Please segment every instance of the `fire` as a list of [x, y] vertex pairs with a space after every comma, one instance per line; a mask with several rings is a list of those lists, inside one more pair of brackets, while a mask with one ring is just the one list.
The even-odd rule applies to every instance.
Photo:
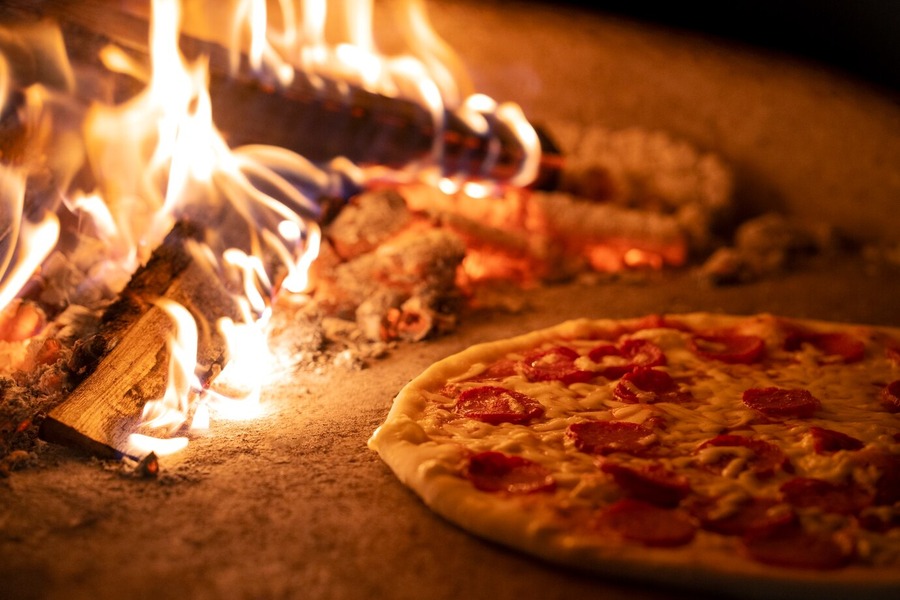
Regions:
[[[306, 178], [318, 176], [315, 167], [279, 149], [245, 148], [232, 152], [214, 126], [208, 90], [206, 64], [202, 59], [188, 65], [178, 50], [179, 4], [174, 0], [157, 0], [153, 5], [151, 40], [151, 67], [145, 93], [119, 106], [96, 105], [87, 118], [85, 126], [89, 158], [95, 171], [107, 186], [102, 197], [112, 206], [120, 229], [126, 232], [140, 253], [138, 259], [142, 263], [170, 228], [174, 219], [187, 215], [196, 207], [225, 201], [248, 220], [248, 234], [255, 239], [258, 225], [265, 231], [271, 231], [269, 222], [291, 221], [295, 239], [284, 241], [267, 238], [281, 256], [292, 255], [292, 248], [285, 248], [284, 243], [298, 244], [297, 233], [307, 229], [302, 217], [288, 208], [289, 202], [314, 215], [318, 208], [288, 183], [286, 176]], [[108, 68], [138, 74], [143, 70], [124, 56], [110, 49], [104, 55]], [[252, 179], [275, 187], [286, 199], [276, 199], [259, 190]]]
[[[62, 40], [56, 30], [43, 23], [25, 28], [10, 39], [0, 36], [4, 48], [8, 44], [30, 49], [33, 60], [45, 55], [54, 66], [46, 84], [32, 83], [21, 92], [21, 102], [13, 92], [15, 85], [24, 83], [17, 80], [14, 67], [0, 50], [0, 115], [14, 114], [26, 135], [31, 139], [31, 148], [5, 156], [0, 151], [0, 204], [2, 215], [0, 219], [0, 310], [10, 304], [55, 247], [60, 233], [59, 219], [54, 213], [52, 205], [26, 208], [25, 202], [29, 176], [42, 169], [40, 153], [44, 148], [63, 139], [50, 140], [50, 130], [54, 125], [52, 111], [57, 99], [50, 85], [66, 91], [73, 87], [71, 71], [66, 60]], [[65, 159], [53, 158], [48, 161], [53, 173], [63, 181], [69, 177], [73, 168], [61, 168]]]
[[[36, 223], [23, 216], [28, 174], [12, 166], [0, 165], [0, 199], [5, 209], [0, 251], [0, 308], [9, 304], [52, 254], [56, 265], [93, 260], [85, 271], [116, 293], [180, 219], [198, 222], [207, 228], [204, 243], [193, 251], [196, 259], [223, 278], [237, 298], [242, 319], [222, 318], [216, 326], [228, 343], [228, 363], [211, 387], [197, 378], [198, 339], [204, 327], [189, 308], [162, 298], [155, 305], [171, 317], [174, 329], [168, 343], [169, 377], [164, 395], [146, 402], [136, 431], [130, 436], [128, 453], [164, 455], [185, 448], [191, 433], [207, 429], [214, 418], [247, 418], [261, 414], [260, 394], [271, 360], [266, 338], [272, 300], [279, 293], [302, 294], [310, 290], [309, 270], [319, 251], [318, 206], [314, 199], [332, 190], [340, 176], [359, 183], [375, 178], [418, 179], [481, 198], [490, 194], [489, 174], [497, 159], [495, 148], [484, 159], [482, 173], [442, 177], [442, 140], [436, 134], [429, 158], [392, 173], [378, 168], [361, 168], [339, 158], [322, 167], [284, 148], [260, 145], [230, 148], [215, 124], [210, 94], [208, 61], [203, 57], [188, 61], [179, 50], [179, 35], [224, 8], [201, 1], [154, 0], [152, 4], [149, 65], [114, 47], [106, 47], [99, 56], [108, 70], [143, 82], [143, 92], [118, 105], [94, 103], [80, 120], [84, 159], [95, 189], [67, 189], [76, 166], [68, 166], [60, 180], [61, 210], [77, 217], [79, 248], [103, 249], [97, 252], [59, 247], [60, 221], [51, 209]], [[517, 136], [528, 157], [508, 181], [518, 186], [529, 182], [536, 174], [538, 138], [519, 108], [474, 93], [456, 56], [431, 29], [421, 0], [406, 0], [391, 4], [403, 47], [391, 55], [379, 48], [374, 37], [374, 4], [371, 0], [303, 1], [235, 0], [226, 15], [227, 26], [211, 32], [212, 37], [229, 48], [235, 73], [245, 59], [260, 82], [285, 87], [301, 76], [316, 89], [327, 79], [385, 96], [413, 101], [430, 113], [435, 133], [443, 130], [449, 110], [477, 134], [488, 134], [495, 123], [502, 123]], [[0, 52], [0, 101], [10, 97], [9, 65]]]
[[[328, 95], [330, 101], [350, 104], [354, 87], [387, 98], [403, 99], [424, 108], [432, 122], [433, 136], [430, 155], [405, 165], [406, 177], [455, 190], [477, 178], [484, 190], [496, 188], [493, 171], [500, 159], [495, 130], [504, 129], [510, 131], [525, 158], [503, 177], [507, 185], [528, 185], [537, 175], [540, 154], [538, 136], [518, 105], [510, 102], [502, 103], [475, 92], [461, 60], [432, 28], [423, 0], [399, 0], [377, 4], [370, 0], [306, 0], [301, 3], [288, 0], [231, 0], [233, 11], [222, 10], [218, 1], [215, 9], [226, 15], [220, 23], [211, 18], [212, 3], [208, 0], [190, 0], [186, 5], [185, 32], [217, 41], [229, 47], [231, 71], [237, 75], [242, 66], [242, 53], [246, 55], [248, 66], [256, 78], [282, 88], [297, 86], [325, 94], [329, 83], [337, 83], [337, 95]], [[448, 115], [453, 115], [488, 146], [487, 155], [479, 159], [480, 172], [463, 171], [445, 176], [446, 152], [441, 133], [448, 129]], [[393, 27], [384, 40], [375, 37], [377, 17], [388, 18]], [[374, 167], [368, 176], [386, 176]], [[389, 173], [391, 179], [403, 178], [399, 173]]]
[[[259, 381], [259, 362], [266, 363], [264, 317], [276, 287], [265, 263], [273, 257], [282, 263], [291, 289], [304, 290], [302, 270], [315, 258], [317, 231], [295, 208], [314, 216], [318, 207], [289, 183], [287, 177], [314, 178], [320, 174], [310, 163], [277, 148], [240, 148], [232, 152], [214, 125], [207, 87], [206, 65], [202, 59], [189, 65], [178, 51], [179, 4], [173, 0], [159, 0], [153, 4], [151, 40], [152, 62], [145, 92], [122, 106], [96, 106], [85, 122], [90, 154], [96, 173], [118, 173], [117, 177], [103, 177], [110, 185], [103, 198], [121, 208], [114, 217], [122, 230], [125, 226], [142, 263], [146, 252], [157, 246], [176, 219], [190, 217], [200, 206], [221, 214], [221, 203], [244, 219], [244, 232], [233, 237], [244, 242], [245, 248], [230, 247], [227, 233], [210, 240], [204, 251], [211, 262], [230, 272], [241, 282], [240, 293], [245, 310], [245, 323], [223, 320], [219, 326], [229, 343], [229, 363], [221, 377], [233, 381], [238, 370], [252, 382]], [[241, 403], [228, 402], [224, 394], [203, 390], [195, 375], [198, 333], [192, 314], [185, 308], [168, 301], [161, 305], [177, 322], [176, 333], [169, 345], [170, 357], [169, 385], [163, 398], [146, 402], [140, 428], [170, 435], [179, 431], [193, 412], [192, 430], [207, 428], [210, 410], [220, 415], [254, 414], [258, 405], [258, 384], [250, 386], [254, 391], [240, 393]], [[113, 51], [107, 51], [107, 66], [138, 74], [142, 70]], [[151, 447], [160, 456], [172, 448], [168, 440], [163, 447]], [[146, 218], [134, 220], [136, 210]], [[142, 449], [151, 441], [142, 437]]]
[[143, 424], [150, 428], [170, 433], [177, 431], [186, 419], [191, 397], [200, 387], [199, 381], [195, 375], [197, 350], [197, 333], [196, 324], [190, 312], [182, 306], [170, 300], [160, 299], [155, 303], [172, 318], [175, 324], [175, 332], [168, 342], [169, 357], [169, 369], [168, 384], [163, 398], [149, 401], [145, 404], [142, 416]]
[[59, 221], [53, 213], [46, 213], [40, 222], [32, 223], [23, 215], [26, 180], [24, 174], [0, 165], [0, 201], [5, 209], [3, 215], [4, 223], [0, 224], [0, 286], [0, 307], [5, 307], [11, 302], [55, 246], [59, 233]]

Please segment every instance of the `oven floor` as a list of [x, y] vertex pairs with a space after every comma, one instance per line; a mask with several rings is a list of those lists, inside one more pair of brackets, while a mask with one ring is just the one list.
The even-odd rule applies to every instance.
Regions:
[[[395, 392], [432, 362], [475, 343], [514, 335], [576, 317], [622, 317], [664, 312], [713, 311], [774, 314], [900, 326], [900, 269], [875, 270], [847, 258], [747, 285], [706, 289], [692, 273], [665, 273], [645, 281], [551, 287], [527, 292], [529, 308], [520, 314], [481, 314], [466, 319], [454, 334], [429, 342], [403, 346], [363, 371], [290, 372], [265, 391], [266, 416], [246, 423], [215, 426], [210, 436], [194, 441], [184, 455], [165, 464], [157, 481], [124, 477], [116, 464], [99, 462], [58, 447], [43, 447], [36, 465], [0, 481], [0, 598], [22, 599], [190, 598], [433, 599], [479, 598], [506, 599], [603, 597], [608, 599], [659, 600], [677, 597], [672, 591], [573, 573], [476, 539], [432, 514], [366, 446], [366, 440], [385, 417]], [[476, 88], [500, 100], [519, 101], [528, 115], [617, 128], [635, 126], [662, 130], [718, 153], [735, 166], [748, 214], [772, 209], [837, 224], [856, 237], [897, 240], [898, 103], [862, 81], [840, 79], [822, 66], [771, 54], [759, 56], [716, 40], [687, 38], [677, 31], [564, 11], [550, 3], [491, 3], [451, 0], [430, 5], [433, 24], [472, 69]]]
[[57, 447], [42, 448], [38, 466], [18, 472], [0, 483], [0, 580], [4, 598], [411, 598], [476, 598], [509, 599], [581, 597], [648, 599], [673, 598], [673, 590], [656, 590], [637, 582], [623, 582], [570, 572], [476, 539], [432, 514], [366, 446], [366, 440], [384, 418], [396, 391], [433, 361], [474, 343], [512, 335], [575, 317], [614, 317], [699, 310], [737, 313], [770, 312], [784, 315], [900, 326], [900, 277], [896, 270], [876, 272], [848, 259], [741, 286], [704, 289], [690, 272], [659, 274], [646, 281], [551, 287], [526, 292], [529, 308], [520, 314], [471, 315], [454, 334], [433, 341], [400, 347], [362, 371], [287, 372], [265, 391], [266, 416], [246, 423], [215, 426], [208, 437], [194, 441], [178, 460], [168, 459], [158, 480], [139, 480], [122, 475], [117, 464], [98, 462]]

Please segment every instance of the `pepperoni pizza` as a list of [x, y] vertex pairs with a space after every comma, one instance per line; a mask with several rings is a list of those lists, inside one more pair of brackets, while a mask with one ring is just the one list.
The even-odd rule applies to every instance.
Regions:
[[631, 320], [577, 320], [515, 338], [478, 345], [436, 363], [400, 391], [384, 424], [374, 434], [369, 445], [433, 510], [472, 533], [560, 564], [607, 574], [747, 596], [810, 596], [863, 590], [868, 595], [900, 598], [900, 329], [782, 318], [769, 315], [746, 317], [693, 313]]

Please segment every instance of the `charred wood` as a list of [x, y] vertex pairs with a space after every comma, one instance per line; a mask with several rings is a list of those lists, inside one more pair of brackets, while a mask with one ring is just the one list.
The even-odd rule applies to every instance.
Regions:
[[232, 296], [209, 267], [195, 258], [190, 250], [191, 240], [196, 240], [201, 233], [189, 224], [179, 223], [145, 265], [136, 273], [118, 300], [105, 311], [99, 332], [81, 344], [73, 354], [71, 365], [74, 375], [81, 380], [72, 393], [49, 413], [40, 425], [40, 435], [43, 440], [70, 446], [104, 458], [119, 458], [123, 453], [127, 437], [139, 420], [145, 401], [162, 397], [167, 381], [168, 361], [167, 342], [174, 329], [171, 319], [153, 300], [163, 297], [177, 302], [189, 310], [198, 324], [198, 363], [203, 384], [208, 383], [218, 374], [226, 358], [225, 341], [215, 327], [215, 320], [222, 317], [238, 318], [238, 310]]

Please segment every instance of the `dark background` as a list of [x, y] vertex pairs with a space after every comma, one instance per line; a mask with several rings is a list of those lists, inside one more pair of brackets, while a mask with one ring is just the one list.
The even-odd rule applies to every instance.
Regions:
[[563, 4], [738, 41], [750, 45], [789, 54], [814, 61], [894, 91], [900, 90], [900, 0], [725, 0], [715, 3], [682, 1], [658, 2], [646, 0], [602, 0], [594, 3], [581, 0], [564, 0]]

